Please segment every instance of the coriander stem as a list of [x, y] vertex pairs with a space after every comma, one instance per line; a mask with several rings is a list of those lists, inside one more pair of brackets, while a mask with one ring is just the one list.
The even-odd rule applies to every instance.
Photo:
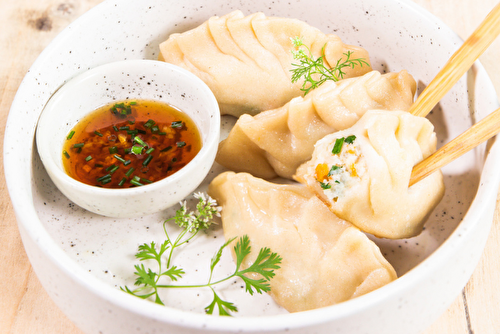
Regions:
[[187, 239], [182, 242], [180, 242], [185, 235], [189, 230], [190, 226], [186, 227], [181, 233], [180, 232], [173, 244], [170, 238], [166, 229], [166, 222], [172, 219], [173, 218], [166, 220], [163, 225], [165, 234], [166, 234], [167, 238], [168, 241], [171, 246], [167, 260], [167, 269], [170, 268], [170, 265], [173, 254], [174, 249], [185, 243], [191, 239], [196, 235], [198, 231], [194, 233]]
[[225, 278], [215, 282], [210, 282], [206, 284], [192, 285], [158, 285], [155, 287], [160, 288], [193, 288], [210, 287], [218, 284], [231, 279], [232, 278], [236, 276], [236, 273], [233, 274]]

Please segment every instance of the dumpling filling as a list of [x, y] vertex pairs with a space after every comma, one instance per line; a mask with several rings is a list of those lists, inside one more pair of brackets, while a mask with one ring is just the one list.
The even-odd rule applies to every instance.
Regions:
[[315, 178], [319, 183], [325, 195], [329, 200], [334, 201], [344, 196], [346, 189], [359, 184], [361, 177], [366, 173], [366, 164], [355, 136], [351, 136], [338, 138], [330, 144], [330, 150], [321, 152], [319, 160], [323, 162], [316, 165], [315, 170]]
[[295, 178], [309, 187], [337, 216], [350, 222], [362, 230], [379, 237], [395, 239], [414, 237], [422, 231], [424, 223], [444, 195], [444, 184], [441, 172], [437, 171], [411, 186], [409, 184], [413, 166], [435, 152], [437, 140], [433, 125], [426, 118], [418, 117], [402, 111], [370, 110], [351, 128], [328, 135], [317, 142], [311, 160], [298, 167]]

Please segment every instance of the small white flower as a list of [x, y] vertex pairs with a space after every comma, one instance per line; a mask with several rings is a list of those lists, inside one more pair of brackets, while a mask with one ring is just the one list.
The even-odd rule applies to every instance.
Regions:
[[196, 194], [195, 192], [193, 196], [197, 199], [200, 199], [200, 202], [206, 202], [206, 198], [204, 193], [200, 192], [197, 192]]

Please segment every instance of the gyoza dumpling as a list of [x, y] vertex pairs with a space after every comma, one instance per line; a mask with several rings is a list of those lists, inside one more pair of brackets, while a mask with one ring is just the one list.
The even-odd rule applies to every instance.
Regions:
[[[210, 185], [209, 193], [222, 207], [222, 219], [225, 239], [248, 235], [253, 249], [267, 247], [280, 255], [283, 259], [275, 277], [270, 281], [271, 289], [270, 293], [277, 303], [291, 312], [303, 311], [326, 306], [345, 301], [372, 291], [396, 279], [395, 271], [382, 255], [378, 247], [354, 226], [331, 213], [325, 205], [305, 187], [301, 185], [283, 185], [273, 184], [245, 173], [226, 172], [215, 178]], [[242, 263], [245, 268], [252, 264], [257, 255], [255, 251]]]
[[[160, 59], [187, 69], [202, 79], [214, 93], [220, 105], [221, 113], [237, 116], [246, 113], [254, 115], [261, 111], [280, 107], [303, 92], [299, 90], [303, 82], [291, 83], [291, 71], [294, 60], [291, 52], [293, 48], [290, 38], [301, 37], [305, 45], [310, 48], [315, 58], [321, 56], [324, 45], [325, 65], [331, 67], [335, 65], [340, 58], [347, 58], [343, 53], [353, 52], [351, 59], [362, 58], [369, 63], [369, 54], [362, 48], [344, 44], [337, 36], [324, 33], [300, 20], [274, 17], [266, 17], [262, 12], [245, 16], [238, 10], [221, 17], [214, 16], [197, 28], [181, 34], [173, 34], [164, 42], [160, 44]], [[359, 76], [371, 70], [369, 66], [346, 67], [346, 77]]]
[[378, 236], [392, 239], [413, 237], [421, 232], [426, 219], [444, 195], [444, 185], [442, 175], [439, 170], [408, 188], [412, 167], [433, 153], [436, 148], [436, 137], [433, 126], [426, 118], [414, 116], [406, 112], [368, 111], [353, 127], [327, 136], [317, 142], [312, 159], [297, 169], [296, 179], [304, 183], [320, 197], [337, 216], [350, 222], [362, 230]]
[[304, 97], [295, 98], [281, 108], [263, 112], [255, 116], [242, 115], [225, 140], [220, 143], [216, 161], [227, 168], [239, 172], [248, 172], [255, 176], [268, 179], [278, 176], [291, 179], [299, 166], [311, 158], [315, 143], [326, 135], [352, 126], [367, 110], [374, 109], [397, 110], [408, 110], [411, 106], [416, 88], [416, 81], [405, 71], [381, 75], [378, 71], [371, 71], [363, 76], [334, 82], [326, 82]]

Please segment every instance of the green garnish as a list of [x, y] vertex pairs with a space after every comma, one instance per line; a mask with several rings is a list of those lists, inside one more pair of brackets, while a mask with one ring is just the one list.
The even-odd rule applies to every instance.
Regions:
[[355, 135], [351, 135], [345, 138], [345, 142], [348, 144], [352, 144], [356, 138], [356, 136]]
[[111, 110], [114, 114], [118, 114], [123, 116], [131, 114], [131, 109], [130, 105], [132, 105], [132, 102], [127, 105], [124, 103], [118, 103], [114, 105], [111, 109]]
[[136, 138], [135, 136], [134, 141], [144, 147], [148, 145], [141, 139], [142, 138], [137, 137]]
[[126, 181], [126, 180], [125, 176], [124, 178], [122, 178], [118, 184], [118, 186], [121, 186], [119, 187], [123, 186]]
[[330, 170], [327, 176], [329, 177], [337, 173], [338, 170], [342, 168], [343, 167], [341, 167], [334, 165], [333, 165]]
[[134, 145], [131, 150], [131, 154], [132, 153], [136, 155], [141, 155], [144, 149], [144, 148], [143, 146], [135, 145]]
[[111, 180], [111, 175], [109, 174], [107, 174], [97, 179], [97, 181], [102, 183], [104, 184], [103, 182], [108, 179]]
[[85, 158], [85, 159], [87, 162], [91, 160], [92, 160], [92, 156], [90, 155]]
[[115, 171], [119, 169], [119, 166], [114, 166], [109, 172], [109, 174], [113, 174]]
[[123, 163], [127, 162], [126, 161], [126, 160], [119, 156], [120, 155], [114, 154], [113, 157], [119, 161]]
[[116, 165], [113, 164], [109, 166], [105, 169], [105, 171], [109, 171], [108, 172], [116, 166]]
[[[193, 194], [199, 200], [195, 210], [188, 213], [185, 200], [181, 205], [175, 216], [163, 222], [164, 231], [167, 238], [163, 243], [158, 245], [154, 242], [144, 244], [139, 246], [136, 256], [140, 261], [151, 260], [156, 261], [158, 270], [154, 271], [150, 268], [146, 268], [143, 264], [135, 265], [135, 272], [136, 278], [135, 285], [139, 287], [132, 291], [128, 286], [120, 287], [121, 290], [140, 298], [145, 299], [152, 297], [155, 303], [164, 305], [158, 293], [160, 289], [175, 288], [210, 288], [213, 293], [213, 300], [205, 309], [206, 314], [213, 314], [216, 309], [220, 316], [231, 316], [231, 312], [238, 312], [237, 308], [233, 303], [223, 300], [217, 293], [213, 286], [238, 277], [242, 279], [245, 284], [245, 290], [253, 296], [253, 292], [261, 293], [270, 291], [269, 281], [275, 276], [274, 270], [279, 269], [282, 258], [276, 253], [272, 253], [269, 248], [261, 248], [256, 259], [247, 269], [241, 269], [242, 262], [251, 252], [250, 241], [247, 235], [240, 237], [234, 247], [234, 252], [236, 256], [236, 268], [234, 272], [226, 277], [213, 282], [213, 273], [221, 258], [223, 250], [237, 238], [232, 238], [226, 241], [213, 256], [210, 263], [210, 272], [207, 283], [191, 285], [177, 285], [168, 283], [177, 281], [182, 278], [185, 272], [182, 268], [172, 264], [173, 254], [176, 249], [188, 243], [196, 236], [199, 231], [208, 229], [213, 222], [213, 218], [220, 215], [220, 208], [213, 199], [201, 193]], [[170, 238], [166, 228], [167, 223], [172, 220], [182, 229], [175, 240]], [[246, 274], [257, 274], [261, 278], [248, 278]], [[166, 284], [159, 284], [161, 279], [168, 280]], [[166, 256], [166, 268], [162, 267]]]
[[172, 146], [169, 146], [165, 148], [160, 151], [161, 152], [166, 152], [172, 149]]
[[151, 154], [155, 149], [152, 147], [150, 147], [146, 152], [146, 154]]
[[353, 143], [356, 138], [356, 136], [355, 135], [351, 135], [349, 136], [336, 139], [334, 146], [332, 150], [332, 154], [340, 154], [344, 142], [348, 144], [353, 144]]
[[144, 122], [144, 127], [149, 128], [153, 127], [152, 126], [156, 124], [156, 122], [154, 120], [150, 119], [145, 123]]
[[181, 128], [183, 126], [183, 122], [181, 121], [175, 121], [171, 123], [171, 128]]
[[134, 170], [135, 170], [132, 166], [126, 173], [125, 175], [128, 177], [130, 177]]
[[152, 155], [148, 155], [148, 156], [144, 161], [142, 165], [145, 166], [147, 166], [151, 161], [153, 157]]
[[120, 130], [114, 125], [113, 124], [113, 129], [117, 132]]
[[331, 188], [331, 185], [327, 183], [320, 182], [320, 185], [322, 189], [326, 190]]
[[110, 178], [104, 179], [100, 181], [102, 185], [109, 183], [112, 181], [111, 176]]
[[184, 141], [180, 141], [176, 143], [177, 147], [181, 148], [182, 147], [186, 146], [186, 143]]
[[109, 147], [109, 152], [110, 154], [114, 154], [118, 153], [118, 148], [115, 146], [111, 147]]
[[119, 130], [128, 130], [131, 128], [128, 126], [123, 126], [119, 127]]
[[78, 144], [74, 144], [73, 147], [76, 148], [82, 148], [84, 145], [84, 143], [76, 143]]
[[66, 150], [63, 150], [63, 154], [68, 160], [70, 157], [70, 156]]
[[130, 181], [130, 183], [136, 186], [143, 186], [143, 184], [142, 184], [134, 179]]
[[72, 139], [73, 135], [74, 137], [75, 131], [71, 131], [68, 135], [67, 138], [68, 140]]
[[343, 137], [341, 138], [336, 139], [334, 146], [332, 150], [332, 154], [340, 154], [345, 138]]
[[306, 96], [311, 90], [316, 88], [328, 80], [338, 81], [344, 78], [345, 72], [342, 70], [346, 67], [354, 68], [357, 65], [361, 66], [365, 65], [370, 66], [363, 58], [351, 59], [352, 51], [343, 54], [346, 56], [346, 60], [339, 59], [334, 67], [328, 69], [324, 64], [326, 43], [322, 49], [322, 55], [315, 60], [310, 49], [305, 45], [300, 37], [296, 37], [290, 39], [295, 49], [292, 52], [293, 58], [299, 61], [299, 63], [292, 63], [293, 68], [291, 80], [293, 84], [303, 78], [305, 79], [301, 89]]
[[115, 166], [109, 170], [109, 174], [112, 174], [118, 170], [119, 167], [120, 169], [120, 166]]
[[103, 137], [103, 134], [99, 132], [97, 130], [93, 132], [95, 133], [93, 134], [95, 134], [100, 137]]

